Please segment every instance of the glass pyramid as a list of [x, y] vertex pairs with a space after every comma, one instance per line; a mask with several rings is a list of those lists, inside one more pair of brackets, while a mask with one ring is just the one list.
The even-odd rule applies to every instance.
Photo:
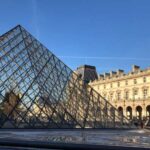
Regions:
[[68, 67], [51, 52], [22, 27], [19, 25], [1, 36], [0, 37], [0, 128], [120, 128], [129, 128], [129, 121], [116, 110], [112, 105], [93, 89], [82, 81], [80, 77], [77, 75]]

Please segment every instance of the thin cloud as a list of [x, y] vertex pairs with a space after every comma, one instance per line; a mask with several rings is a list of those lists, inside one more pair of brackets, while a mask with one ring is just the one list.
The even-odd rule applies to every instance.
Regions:
[[38, 13], [38, 8], [37, 1], [36, 0], [32, 0], [32, 4], [33, 14], [33, 21], [36, 33], [37, 38], [39, 39], [40, 35], [39, 27], [38, 20], [38, 15], [37, 11]]
[[87, 56], [59, 56], [59, 58], [64, 58], [79, 59], [94, 59], [109, 60], [133, 60], [146, 61], [150, 61], [150, 59], [148, 58], [142, 58], [128, 57], [99, 57], [89, 56], [91, 57]]

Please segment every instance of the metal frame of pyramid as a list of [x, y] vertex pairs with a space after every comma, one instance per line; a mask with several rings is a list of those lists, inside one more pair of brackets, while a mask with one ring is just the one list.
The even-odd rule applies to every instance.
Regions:
[[124, 128], [122, 127], [128, 128], [130, 124], [129, 120], [127, 119], [121, 114], [104, 98], [88, 85], [84, 83], [78, 75], [77, 75], [68, 67], [51, 52], [22, 27], [19, 25], [1, 36], [0, 37], [0, 128]]

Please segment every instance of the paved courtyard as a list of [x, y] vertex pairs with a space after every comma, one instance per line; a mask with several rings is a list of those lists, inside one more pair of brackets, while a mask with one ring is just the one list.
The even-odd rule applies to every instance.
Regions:
[[64, 143], [83, 144], [101, 145], [126, 146], [137, 147], [150, 148], [150, 130], [146, 129], [126, 130], [110, 130], [103, 129], [105, 130], [99, 129], [101, 130], [82, 130], [84, 131], [78, 130], [1, 130], [0, 133], [0, 141], [5, 140], [28, 141], [45, 142], [54, 143]]

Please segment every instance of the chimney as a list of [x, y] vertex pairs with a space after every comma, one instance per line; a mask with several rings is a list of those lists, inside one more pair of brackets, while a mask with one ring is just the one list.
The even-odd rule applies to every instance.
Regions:
[[110, 76], [113, 77], [117, 74], [116, 73], [115, 71], [110, 71]]
[[132, 72], [136, 72], [140, 71], [140, 66], [134, 65], [132, 65]]
[[99, 77], [100, 80], [103, 80], [104, 79], [104, 75], [100, 74]]
[[104, 73], [104, 78], [106, 79], [110, 77], [110, 74], [108, 73]]
[[124, 74], [124, 70], [118, 69], [117, 72], [118, 77], [119, 76]]

